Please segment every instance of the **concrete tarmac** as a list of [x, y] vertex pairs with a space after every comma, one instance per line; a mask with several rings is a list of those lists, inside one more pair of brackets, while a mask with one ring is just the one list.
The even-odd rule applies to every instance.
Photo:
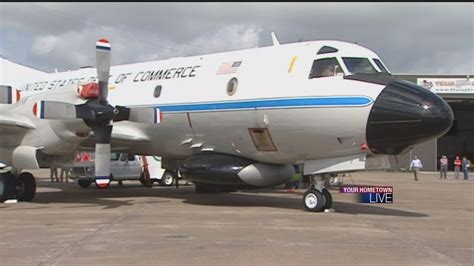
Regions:
[[50, 183], [48, 170], [36, 171], [38, 188], [35, 201], [12, 204], [0, 204], [0, 265], [236, 265], [442, 265], [474, 265], [474, 181], [453, 180], [453, 172], [448, 180], [440, 180], [437, 173], [421, 173], [420, 181], [414, 181], [410, 173], [371, 172], [355, 173], [345, 179], [344, 184], [382, 185], [394, 187], [394, 204], [368, 204], [356, 203], [351, 195], [332, 190], [335, 213], [311, 213], [302, 210], [302, 189], [292, 192], [282, 189], [274, 189], [216, 194], [195, 194], [194, 186], [162, 187], [144, 188], [138, 182], [126, 181], [121, 188], [114, 182], [108, 190], [100, 190], [94, 187], [83, 189], [75, 183]]

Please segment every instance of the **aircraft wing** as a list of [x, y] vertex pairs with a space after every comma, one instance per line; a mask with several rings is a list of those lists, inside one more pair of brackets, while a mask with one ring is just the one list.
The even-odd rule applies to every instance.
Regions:
[[34, 129], [36, 128], [35, 124], [29, 119], [27, 117], [16, 115], [10, 115], [0, 114], [0, 133], [15, 133], [19, 131]]
[[131, 125], [123, 124], [117, 124], [119, 123], [115, 124], [112, 133], [112, 141], [127, 142], [131, 143], [131, 144], [139, 142], [149, 142], [151, 141], [147, 134], [137, 127]]

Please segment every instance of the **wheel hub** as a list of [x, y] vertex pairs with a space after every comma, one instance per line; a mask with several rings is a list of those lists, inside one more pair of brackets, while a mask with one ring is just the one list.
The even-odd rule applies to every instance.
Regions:
[[305, 199], [305, 203], [308, 208], [315, 208], [317, 206], [318, 200], [316, 195], [312, 193], [306, 195]]
[[171, 184], [173, 179], [172, 178], [171, 176], [165, 176], [165, 180], [164, 180], [166, 185], [170, 185]]

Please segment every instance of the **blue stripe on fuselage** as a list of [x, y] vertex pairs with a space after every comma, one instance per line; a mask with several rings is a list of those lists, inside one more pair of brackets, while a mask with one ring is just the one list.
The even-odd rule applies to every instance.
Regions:
[[158, 105], [158, 106], [162, 112], [189, 112], [212, 111], [243, 110], [273, 109], [296, 108], [319, 107], [362, 107], [370, 104], [374, 101], [368, 97], [358, 96], [347, 96], [343, 97], [325, 97], [303, 98], [268, 99], [242, 101], [226, 102], [201, 103], [166, 105]]

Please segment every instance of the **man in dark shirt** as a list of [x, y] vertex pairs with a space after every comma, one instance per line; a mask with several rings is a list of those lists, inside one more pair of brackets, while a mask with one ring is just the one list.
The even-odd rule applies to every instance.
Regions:
[[462, 170], [464, 174], [464, 180], [468, 180], [468, 168], [470, 167], [469, 162], [465, 156], [464, 156], [462, 160]]

